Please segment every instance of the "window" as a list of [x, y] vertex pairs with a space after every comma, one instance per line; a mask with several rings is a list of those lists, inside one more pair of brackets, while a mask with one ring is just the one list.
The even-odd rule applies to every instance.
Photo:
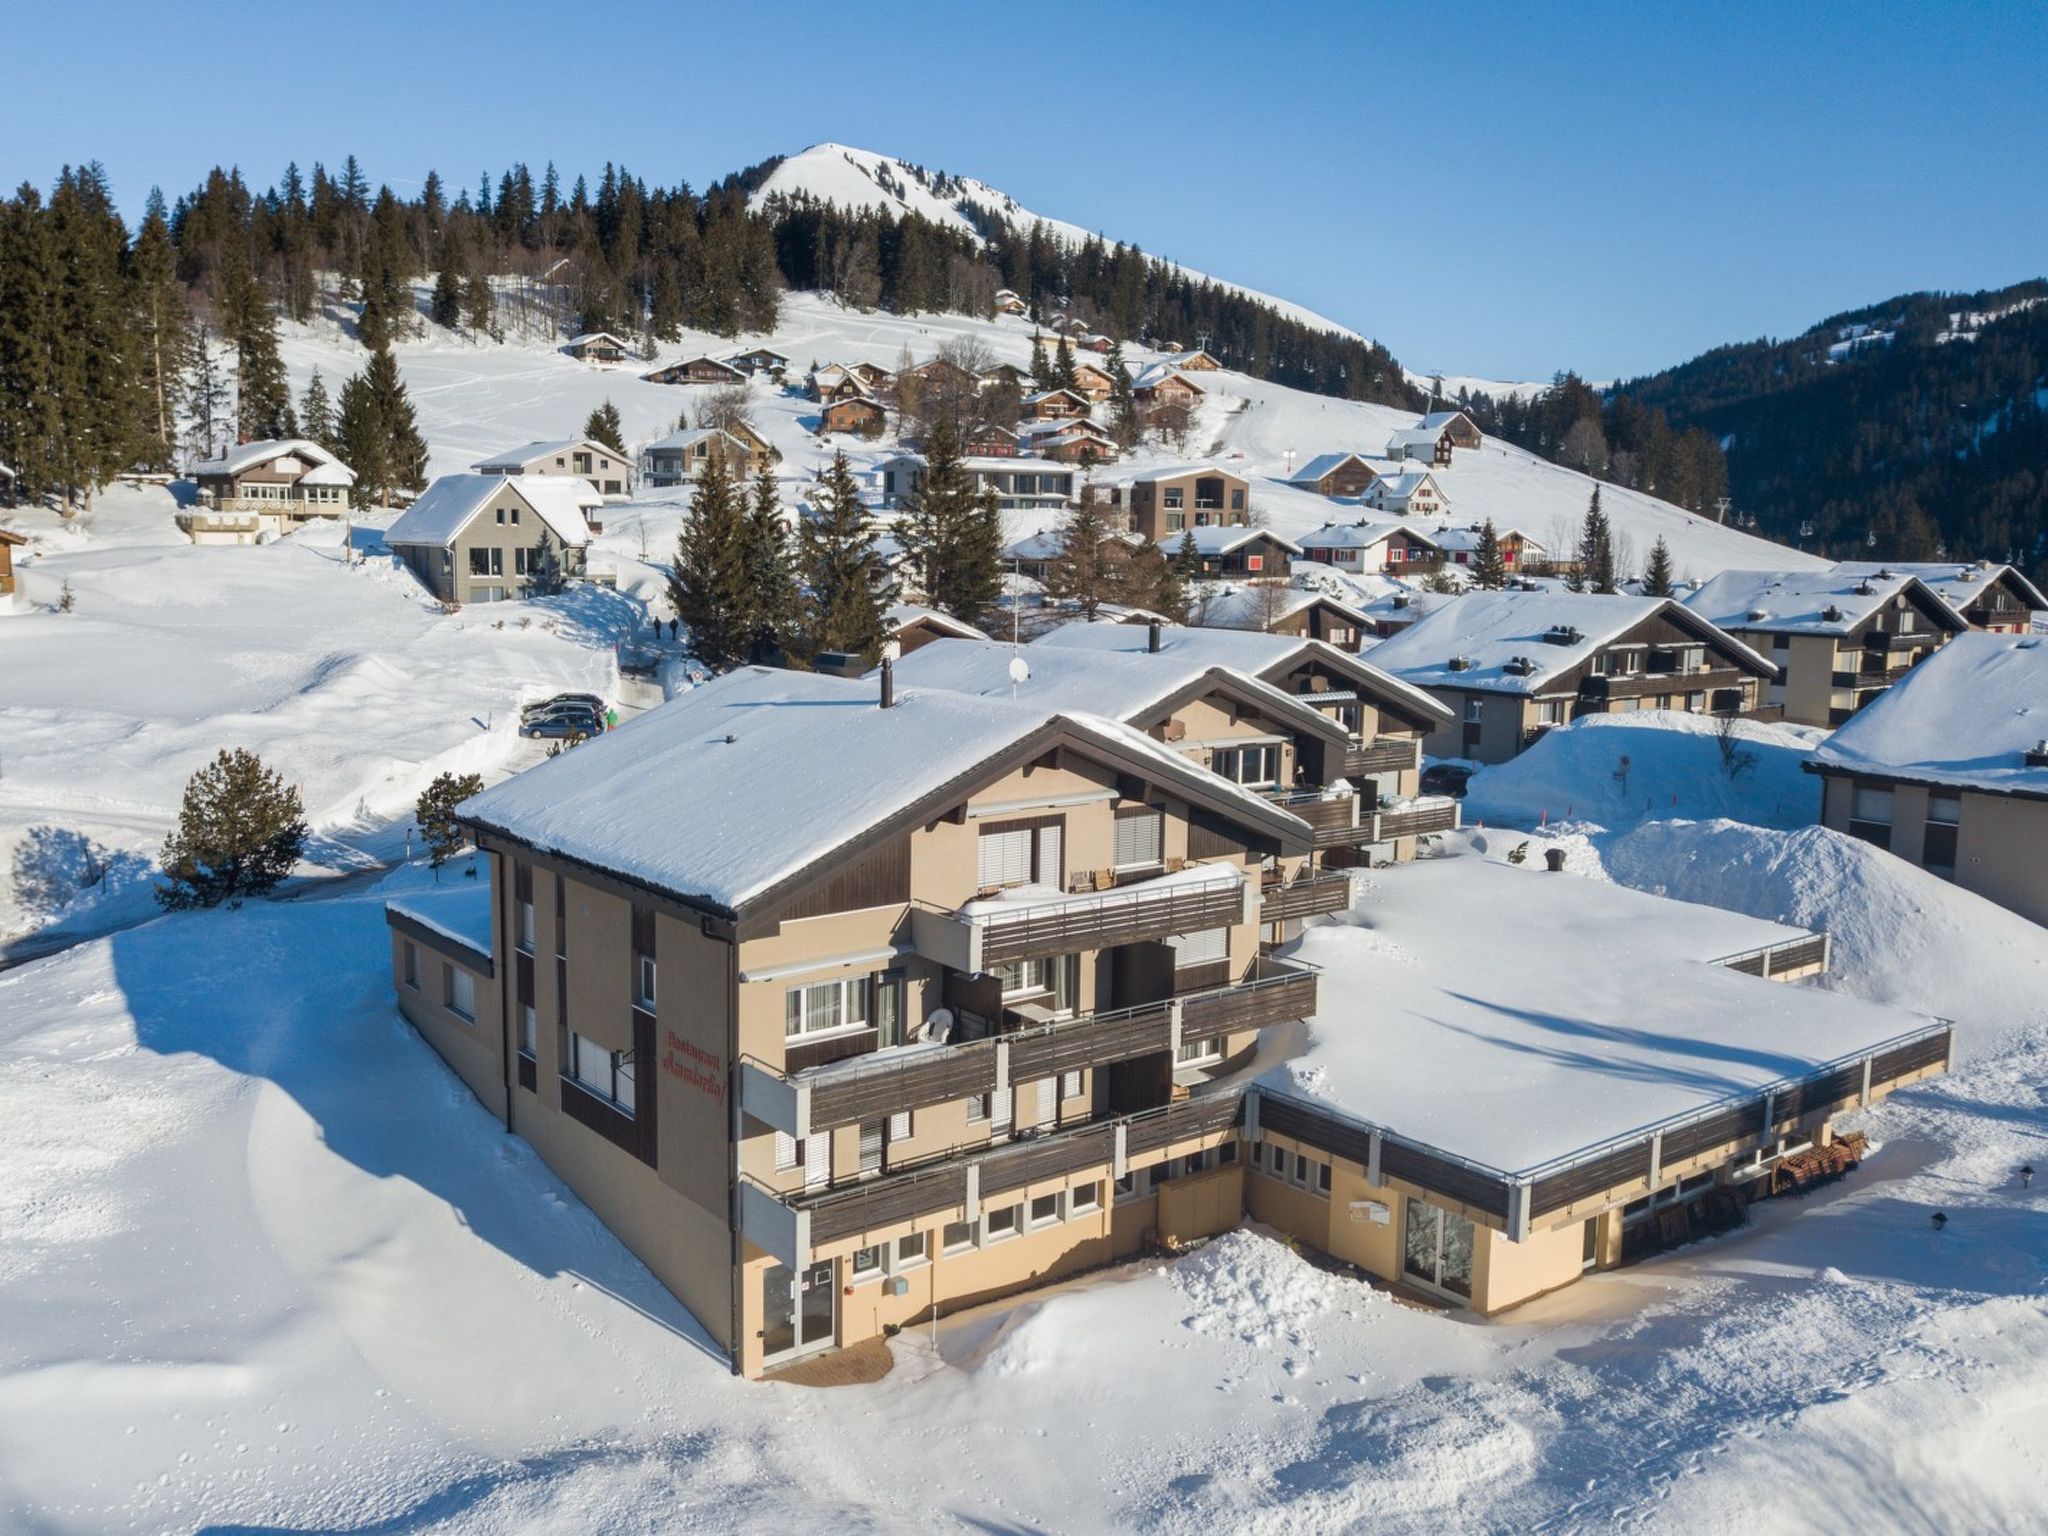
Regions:
[[1332, 1166], [1326, 1162], [1318, 1162], [1315, 1183], [1316, 1192], [1326, 1198], [1331, 1194], [1332, 1180]]
[[519, 509], [515, 507], [510, 511], [510, 521], [512, 525], [518, 525], [521, 521], [521, 514]]
[[406, 985], [415, 990], [419, 990], [418, 953], [416, 945], [408, 939], [403, 946], [403, 974]]
[[530, 574], [529, 565], [530, 550], [522, 546], [514, 550], [514, 574], [520, 576], [526, 576]]
[[1932, 791], [1929, 796], [1923, 845], [1922, 863], [1929, 871], [1952, 878], [1955, 870], [1960, 814], [1960, 796], [1952, 793]]
[[1242, 511], [1244, 507], [1244, 491], [1240, 489], [1233, 489], [1230, 495], [1230, 506], [1233, 511]]
[[983, 828], [978, 841], [979, 889], [998, 889], [1033, 883], [1057, 886], [1063, 882], [1063, 823], [1057, 819], [1040, 823]]
[[1475, 1233], [1471, 1221], [1412, 1198], [1407, 1200], [1403, 1246], [1403, 1270], [1407, 1276], [1444, 1291], [1469, 1299], [1471, 1294]]
[[570, 1031], [568, 1075], [581, 1086], [630, 1114], [635, 1106], [634, 1067], [629, 1053], [611, 1051], [594, 1040]]
[[516, 944], [519, 950], [531, 955], [534, 950], [535, 920], [534, 907], [530, 897], [524, 897], [517, 902], [516, 922], [517, 930]]
[[1021, 1207], [1013, 1205], [1005, 1208], [988, 1212], [984, 1220], [985, 1240], [992, 1242], [1016, 1235], [1020, 1231]]
[[1466, 701], [1464, 720], [1469, 723], [1480, 723], [1483, 719], [1484, 701], [1481, 697], [1469, 696]]
[[900, 1270], [925, 1262], [929, 1256], [929, 1233], [915, 1232], [900, 1237], [896, 1243], [894, 1267]]
[[1184, 490], [1180, 487], [1169, 486], [1162, 489], [1162, 507], [1168, 510], [1177, 510], [1184, 508]]
[[654, 1011], [656, 1004], [656, 961], [654, 955], [642, 953], [635, 957], [636, 1005], [646, 1011]]
[[1114, 1181], [1114, 1200], [1120, 1204], [1143, 1197], [1148, 1191], [1142, 1180], [1142, 1170], [1132, 1170]]
[[1851, 835], [1883, 848], [1889, 848], [1893, 816], [1893, 794], [1889, 787], [1858, 784], [1853, 787], [1851, 815], [1848, 829]]
[[1219, 927], [1190, 934], [1170, 936], [1167, 942], [1174, 949], [1176, 970], [1228, 960], [1228, 929]]
[[970, 1124], [984, 1122], [989, 1118], [990, 1108], [990, 1096], [985, 1094], [970, 1097], [966, 1102], [966, 1119]]
[[1245, 557], [1245, 566], [1248, 572], [1256, 573], [1262, 571], [1264, 560], [1263, 555], [1253, 554]]
[[1120, 812], [1114, 822], [1113, 865], [1118, 872], [1159, 867], [1163, 862], [1163, 812], [1155, 809]]
[[1164, 526], [1168, 532], [1185, 532], [1186, 524], [1185, 513], [1180, 511], [1168, 511], [1164, 517]]
[[506, 520], [506, 509], [502, 507], [496, 509], [496, 523], [501, 526], [505, 524]]
[[496, 577], [503, 575], [503, 550], [496, 548], [479, 548], [469, 550], [469, 571], [472, 576]]
[[1222, 1043], [1219, 1036], [1204, 1039], [1182, 1042], [1178, 1049], [1176, 1057], [1177, 1064], [1184, 1066], [1195, 1066], [1212, 1064], [1222, 1059]]
[[1280, 754], [1277, 745], [1261, 744], [1217, 749], [1211, 755], [1211, 770], [1224, 778], [1248, 787], [1269, 787], [1278, 784]]
[[880, 1277], [883, 1271], [884, 1251], [882, 1245], [872, 1245], [854, 1250], [851, 1263], [852, 1278], [856, 1282]]
[[1099, 1210], [1101, 1198], [1100, 1184], [1096, 1180], [1084, 1184], [1075, 1186], [1070, 1192], [1068, 1197], [1070, 1214], [1074, 1215]]
[[946, 1223], [942, 1233], [942, 1251], [947, 1254], [958, 1253], [974, 1246], [976, 1239], [976, 1223], [963, 1221]]
[[1063, 1073], [1060, 1078], [1059, 1097], [1063, 1100], [1070, 1100], [1080, 1097], [1084, 1091], [1084, 1073], [1080, 1069]]
[[786, 994], [786, 1038], [794, 1039], [868, 1027], [870, 990], [869, 977], [839, 979], [789, 989]]
[[530, 1004], [523, 1004], [521, 1008], [518, 1048], [521, 1054], [532, 1057], [536, 1054], [537, 1044], [537, 1017], [535, 1007]]
[[885, 1135], [885, 1120], [874, 1120], [861, 1123], [858, 1132], [858, 1171], [862, 1176], [882, 1172]]
[[444, 1003], [448, 1010], [466, 1021], [475, 1021], [475, 991], [474, 976], [444, 961]]
[[890, 1115], [887, 1136], [891, 1144], [910, 1140], [914, 1134], [914, 1124], [913, 1111], [907, 1110]]
[[1003, 963], [991, 968], [991, 973], [1000, 979], [1004, 1004], [1035, 1000], [1047, 1001], [1054, 1012], [1071, 1012], [1075, 1005], [1078, 975], [1078, 956], [1067, 955]]
[[1061, 1195], [1056, 1193], [1034, 1197], [1030, 1202], [1029, 1221], [1033, 1229], [1058, 1223], [1061, 1219]]
[[790, 1171], [802, 1165], [802, 1143], [788, 1133], [778, 1130], [774, 1134], [774, 1166], [777, 1171]]

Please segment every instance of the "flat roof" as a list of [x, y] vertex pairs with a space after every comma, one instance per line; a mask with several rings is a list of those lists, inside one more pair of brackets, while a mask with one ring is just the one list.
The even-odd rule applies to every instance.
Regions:
[[1925, 1017], [1807, 985], [1766, 981], [1714, 963], [1732, 955], [1805, 937], [1804, 931], [1712, 907], [1672, 901], [1578, 873], [1548, 873], [1536, 848], [1522, 867], [1504, 861], [1521, 837], [1494, 833], [1491, 851], [1422, 860], [1373, 877], [1357, 907], [1311, 926], [1289, 954], [1322, 968], [1318, 1012], [1309, 1022], [1306, 1048], [1261, 1075], [1259, 1086], [1508, 1174], [1519, 1174], [1675, 1118], [1745, 1097], [1930, 1026]]

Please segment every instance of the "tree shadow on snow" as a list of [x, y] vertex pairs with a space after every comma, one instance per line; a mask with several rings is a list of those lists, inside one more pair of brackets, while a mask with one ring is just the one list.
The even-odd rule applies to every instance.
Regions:
[[15, 848], [11, 862], [11, 875], [16, 903], [24, 910], [45, 917], [54, 917], [89, 893], [110, 891], [148, 876], [153, 868], [151, 859], [132, 850], [113, 850], [73, 829], [51, 826], [30, 827]]

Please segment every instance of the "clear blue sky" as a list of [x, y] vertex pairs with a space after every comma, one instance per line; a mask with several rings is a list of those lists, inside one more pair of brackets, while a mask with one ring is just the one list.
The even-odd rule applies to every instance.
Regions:
[[87, 0], [16, 15], [0, 104], [0, 177], [46, 185], [65, 161], [102, 160], [131, 212], [155, 182], [175, 197], [218, 161], [267, 186], [290, 159], [336, 165], [353, 150], [374, 179], [414, 188], [430, 164], [458, 185], [517, 160], [590, 171], [612, 158], [652, 181], [703, 184], [725, 172], [829, 138], [984, 179], [1035, 208], [1307, 305], [1386, 341], [1408, 366], [1522, 379], [1570, 366], [1593, 378], [1650, 370], [1724, 341], [1793, 333], [1829, 314], [1906, 290], [1991, 287], [2048, 272], [2048, 8], [2039, 4], [1492, 6], [1267, 5], [736, 5], [384, 4], [318, 8]]

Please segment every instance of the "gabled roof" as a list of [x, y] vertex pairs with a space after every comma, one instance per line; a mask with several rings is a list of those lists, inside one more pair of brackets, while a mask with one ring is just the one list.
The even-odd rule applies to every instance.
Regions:
[[288, 455], [304, 458], [312, 466], [330, 466], [340, 470], [352, 484], [356, 475], [332, 453], [315, 442], [301, 438], [254, 441], [238, 445], [219, 458], [204, 460], [191, 465], [188, 472], [193, 475], [220, 476], [235, 475]]
[[1094, 653], [1181, 657], [1185, 664], [1234, 668], [1272, 681], [1314, 661], [1347, 678], [1362, 695], [1402, 712], [1421, 723], [1447, 724], [1453, 713], [1435, 697], [1393, 675], [1373, 662], [1310, 638], [1246, 630], [1160, 625], [1160, 651], [1151, 653], [1149, 630], [1143, 623], [1069, 623], [1041, 635], [1027, 650], [1075, 649]]
[[1452, 409], [1438, 411], [1425, 414], [1418, 423], [1418, 427], [1440, 435], [1445, 428], [1460, 420], [1477, 432], [1476, 426], [1464, 410]]
[[1959, 613], [1983, 596], [1990, 588], [2003, 584], [2010, 588], [2017, 599], [2032, 612], [2048, 611], [2048, 595], [2011, 564], [1987, 562], [1962, 563], [1954, 562], [1877, 563], [1842, 561], [1835, 570], [1874, 578], [1885, 572], [1915, 575]]
[[921, 624], [961, 640], [984, 641], [989, 638], [984, 631], [939, 609], [913, 603], [899, 602], [888, 608], [883, 615], [884, 630], [892, 635], [905, 628]]
[[[1469, 526], [1452, 527], [1444, 525], [1433, 532], [1431, 538], [1438, 547], [1446, 551], [1477, 550], [1482, 534], [1481, 528]], [[1545, 546], [1523, 530], [1511, 527], [1501, 528], [1495, 530], [1496, 540], [1503, 542], [1513, 537], [1522, 539], [1525, 549], [1543, 550]]]
[[1381, 545], [1396, 534], [1404, 534], [1422, 544], [1435, 548], [1435, 540], [1418, 525], [1399, 520], [1381, 522], [1357, 520], [1346, 523], [1330, 523], [1303, 536], [1299, 542], [1302, 549], [1369, 549]]
[[576, 451], [586, 451], [624, 463], [631, 457], [593, 439], [535, 442], [501, 452], [472, 464], [471, 468], [478, 471], [517, 471], [539, 459], [565, 456]]
[[631, 344], [618, 336], [605, 331], [599, 331], [576, 335], [564, 345], [571, 347], [582, 346], [602, 341], [607, 341], [624, 350], [631, 351]]
[[656, 375], [694, 367], [701, 364], [729, 375], [735, 380], [742, 380], [746, 377], [742, 371], [719, 359], [706, 354], [700, 354], [654, 368], [645, 377], [651, 378]]
[[[1302, 547], [1269, 528], [1255, 525], [1223, 525], [1207, 524], [1183, 530], [1192, 537], [1195, 547], [1202, 554], [1215, 556], [1226, 555], [1254, 542], [1266, 540], [1291, 554], [1300, 555]], [[1160, 539], [1162, 546], [1179, 546], [1183, 532], [1162, 532]]]
[[1309, 588], [1238, 587], [1208, 598], [1200, 607], [1200, 623], [1207, 627], [1260, 630], [1320, 605], [1363, 630], [1372, 626], [1369, 617], [1327, 593]]
[[1284, 482], [1294, 486], [1313, 486], [1327, 476], [1349, 463], [1355, 462], [1375, 475], [1379, 473], [1377, 467], [1367, 462], [1361, 455], [1351, 452], [1334, 452], [1317, 455], [1302, 466]]
[[1959, 633], [1967, 623], [1919, 578], [1896, 568], [1881, 577], [1836, 567], [1819, 570], [1783, 571], [1725, 571], [1685, 597], [1686, 606], [1726, 630], [1844, 636], [1899, 596], [1906, 596], [1944, 628]]
[[1392, 499], [1409, 499], [1426, 484], [1443, 496], [1441, 486], [1437, 484], [1433, 468], [1403, 464], [1382, 472], [1376, 482], [1365, 492], [1369, 496], [1381, 496]]
[[895, 708], [881, 709], [874, 681], [744, 667], [679, 696], [620, 727], [463, 802], [461, 820], [717, 914], [744, 919], [767, 911], [859, 854], [945, 812], [1010, 767], [1061, 745], [1157, 784], [1293, 851], [1306, 850], [1311, 834], [1298, 819], [1126, 726], [1095, 713], [1064, 712], [923, 686], [899, 686]]
[[749, 349], [731, 354], [726, 360], [729, 365], [734, 364], [740, 359], [758, 357], [774, 358], [786, 363], [790, 361], [788, 356], [772, 349], [764, 346]]
[[1062, 387], [1033, 392], [1022, 397], [1022, 403], [1027, 406], [1061, 397], [1064, 397], [1085, 408], [1089, 402], [1074, 390]]
[[2048, 762], [2028, 764], [2026, 754], [2048, 743], [2048, 637], [1974, 632], [1957, 636], [1918, 664], [1822, 743], [1812, 756], [1816, 772], [1831, 767], [1888, 778], [2048, 798]]
[[1154, 363], [1141, 370], [1133, 381], [1134, 390], [1155, 389], [1170, 379], [1175, 380], [1195, 394], [1205, 393], [1201, 386], [1181, 373], [1172, 363]]
[[[1419, 620], [1371, 649], [1373, 663], [1419, 686], [1534, 695], [1643, 622], [1662, 615], [1703, 641], [1719, 645], [1759, 677], [1775, 678], [1775, 665], [1672, 599], [1547, 590], [1538, 592], [1471, 591], [1443, 599]], [[1509, 663], [1529, 662], [1531, 670], [1508, 670]], [[1571, 637], [1557, 644], [1549, 636]], [[1454, 657], [1467, 664], [1453, 669]]]
[[1398, 454], [1400, 450], [1408, 448], [1425, 448], [1434, 449], [1441, 436], [1441, 431], [1420, 427], [1397, 429], [1389, 436], [1387, 448], [1388, 454]]
[[1234, 480], [1248, 487], [1250, 483], [1244, 474], [1216, 463], [1204, 461], [1155, 465], [1130, 469], [1100, 479], [1098, 483], [1105, 485], [1128, 486], [1206, 475], [1215, 475]]
[[704, 440], [716, 437], [725, 439], [740, 456], [750, 452], [748, 444], [734, 434], [719, 428], [705, 428], [701, 427], [677, 431], [648, 444], [642, 449], [642, 453], [673, 450], [688, 450]]
[[386, 544], [449, 547], [498, 492], [510, 487], [564, 544], [573, 547], [588, 545], [592, 536], [583, 509], [602, 504], [602, 499], [582, 476], [511, 476], [463, 474], [440, 476], [385, 532]]

